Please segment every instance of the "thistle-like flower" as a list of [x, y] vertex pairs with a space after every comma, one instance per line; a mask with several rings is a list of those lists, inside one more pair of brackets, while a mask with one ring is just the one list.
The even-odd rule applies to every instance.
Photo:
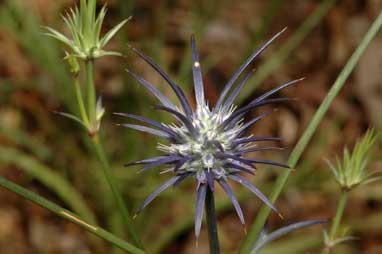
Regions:
[[76, 7], [68, 12], [66, 16], [62, 16], [65, 23], [71, 34], [71, 38], [66, 37], [65, 35], [49, 27], [45, 27], [48, 31], [47, 35], [52, 37], [66, 44], [71, 50], [73, 55], [84, 60], [88, 60], [97, 58], [108, 55], [115, 55], [120, 56], [121, 54], [117, 52], [102, 50], [111, 39], [122, 27], [128, 20], [127, 18], [107, 32], [103, 37], [100, 37], [103, 22], [107, 11], [106, 6], [102, 8], [97, 18], [96, 15], [96, 0], [80, 0], [80, 9]]
[[254, 144], [261, 141], [280, 141], [278, 137], [271, 137], [245, 136], [245, 131], [272, 112], [266, 112], [245, 123], [243, 117], [249, 111], [267, 104], [289, 101], [289, 98], [269, 98], [275, 93], [302, 80], [300, 79], [291, 81], [271, 90], [254, 100], [244, 107], [236, 108], [233, 103], [242, 87], [251, 76], [251, 72], [232, 89], [239, 77], [252, 61], [276, 39], [285, 29], [273, 37], [247, 59], [234, 74], [223, 90], [214, 108], [210, 109], [205, 99], [201, 69], [194, 36], [191, 37], [193, 78], [197, 110], [193, 111], [183, 92], [154, 61], [137, 49], [130, 48], [162, 76], [177, 96], [182, 108], [177, 107], [156, 88], [143, 78], [132, 72], [128, 71], [134, 78], [154, 95], [163, 104], [155, 107], [158, 110], [165, 111], [177, 118], [178, 124], [165, 125], [138, 115], [116, 113], [152, 126], [152, 127], [133, 124], [123, 124], [123, 126], [158, 136], [167, 140], [168, 144], [159, 144], [158, 148], [164, 155], [127, 164], [127, 166], [138, 165], [145, 165], [139, 172], [143, 172], [158, 166], [168, 166], [161, 173], [170, 172], [174, 175], [150, 195], [146, 199], [136, 213], [139, 214], [153, 199], [170, 186], [176, 186], [186, 179], [193, 177], [196, 181], [196, 192], [195, 234], [197, 238], [200, 232], [207, 189], [213, 192], [215, 188], [215, 181], [219, 184], [230, 198], [242, 224], [245, 225], [243, 213], [227, 181], [229, 179], [239, 183], [246, 187], [274, 211], [279, 214], [276, 208], [268, 198], [245, 178], [240, 173], [254, 174], [256, 168], [255, 164], [267, 164], [289, 169], [287, 165], [267, 160], [252, 158], [245, 158], [244, 154], [264, 150], [281, 149], [277, 147], [260, 147]]

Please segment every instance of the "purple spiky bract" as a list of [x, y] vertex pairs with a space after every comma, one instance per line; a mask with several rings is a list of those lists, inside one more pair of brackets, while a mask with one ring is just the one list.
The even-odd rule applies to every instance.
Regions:
[[227, 180], [230, 179], [241, 184], [252, 192], [269, 207], [279, 214], [276, 208], [264, 194], [240, 174], [245, 173], [253, 174], [256, 169], [256, 164], [264, 164], [287, 168], [288, 166], [280, 163], [261, 159], [248, 158], [242, 157], [248, 153], [264, 150], [281, 149], [276, 147], [259, 147], [254, 144], [261, 141], [277, 141], [281, 139], [274, 137], [258, 137], [253, 135], [245, 136], [245, 131], [250, 127], [271, 113], [267, 112], [245, 123], [243, 119], [246, 113], [264, 105], [288, 101], [290, 98], [269, 98], [275, 93], [300, 81], [301, 79], [290, 81], [273, 89], [253, 100], [247, 105], [237, 109], [233, 104], [239, 92], [251, 75], [251, 72], [232, 89], [240, 76], [260, 53], [266, 49], [285, 29], [274, 36], [248, 58], [233, 75], [224, 88], [214, 108], [210, 109], [205, 99], [203, 82], [198, 53], [194, 37], [191, 37], [192, 57], [192, 67], [196, 104], [196, 110], [192, 109], [184, 93], [154, 61], [137, 49], [130, 48], [162, 76], [170, 87], [175, 93], [180, 102], [180, 108], [173, 103], [151, 84], [139, 75], [128, 70], [131, 75], [160, 101], [162, 105], [157, 105], [155, 109], [167, 112], [177, 119], [178, 124], [167, 125], [143, 117], [130, 114], [119, 114], [132, 119], [137, 120], [150, 126], [130, 124], [124, 124], [123, 126], [155, 135], [167, 140], [167, 144], [159, 144], [158, 148], [164, 155], [128, 164], [127, 166], [138, 165], [145, 165], [140, 171], [145, 171], [158, 166], [166, 166], [165, 172], [172, 172], [173, 176], [158, 188], [146, 199], [136, 213], [139, 214], [146, 206], [164, 190], [171, 186], [176, 186], [186, 179], [192, 177], [196, 180], [196, 193], [195, 236], [199, 237], [207, 189], [214, 191], [216, 182], [221, 186], [232, 202], [242, 224], [245, 224], [243, 212]]

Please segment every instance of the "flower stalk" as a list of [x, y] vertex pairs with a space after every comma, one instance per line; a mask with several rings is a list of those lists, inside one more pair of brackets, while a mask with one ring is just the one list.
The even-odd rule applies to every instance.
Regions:
[[210, 254], [219, 254], [220, 250], [218, 236], [217, 222], [215, 209], [214, 196], [213, 192], [208, 188], [207, 187], [206, 199], [205, 203], [206, 207], [206, 218], [208, 230], [209, 243], [210, 247]]
[[91, 129], [90, 136], [94, 135], [95, 133], [93, 132], [97, 132], [96, 113], [96, 96], [94, 78], [95, 75], [94, 70], [94, 62], [93, 58], [88, 60], [87, 59], [85, 63], [86, 67], [86, 72], [87, 92], [87, 100], [89, 117], [91, 125]]
[[340, 243], [354, 239], [354, 237], [341, 235], [338, 233], [342, 216], [344, 212], [348, 194], [350, 191], [361, 186], [377, 181], [382, 180], [381, 171], [368, 171], [370, 152], [378, 137], [378, 134], [372, 129], [367, 131], [365, 135], [357, 142], [351, 152], [346, 147], [341, 161], [337, 156], [337, 163], [334, 164], [327, 160], [328, 165], [341, 189], [341, 193], [336, 212], [330, 231], [329, 235], [324, 231], [325, 248], [322, 253], [325, 254], [329, 254], [334, 247]]
[[[63, 34], [47, 26], [47, 35], [56, 39], [66, 45], [69, 50], [66, 54], [66, 58], [73, 76], [73, 80], [76, 94], [79, 112], [79, 117], [66, 113], [59, 113], [81, 124], [86, 129], [87, 133], [90, 137], [95, 153], [100, 163], [105, 178], [111, 190], [124, 221], [126, 223], [129, 234], [133, 242], [140, 247], [143, 247], [135, 230], [128, 210], [121, 193], [118, 188], [116, 181], [111, 171], [110, 165], [100, 139], [99, 134], [101, 123], [105, 110], [102, 106], [102, 102], [101, 98], [97, 99], [95, 84], [95, 60], [104, 56], [121, 56], [122, 54], [118, 52], [104, 50], [104, 48], [113, 37], [123, 26], [128, 20], [127, 18], [110, 30], [103, 36], [101, 36], [102, 27], [106, 12], [106, 6], [103, 7], [97, 17], [96, 12], [96, 0], [80, 0], [80, 6], [70, 10], [67, 15], [63, 16], [63, 20], [69, 30], [71, 36], [67, 37]], [[85, 65], [84, 72], [86, 79], [86, 95], [84, 98], [81, 89], [79, 75], [81, 71], [79, 60]]]
[[78, 75], [77, 75], [73, 77], [74, 86], [75, 86], [76, 97], [78, 105], [78, 109], [82, 120], [86, 126], [89, 126], [89, 120], [86, 111], [82, 93], [80, 85], [80, 83]]
[[111, 172], [110, 164], [109, 163], [106, 154], [100, 141], [99, 135], [97, 134], [91, 138], [94, 149], [98, 159], [100, 161], [103, 174], [111, 190], [117, 205], [118, 209], [119, 209], [123, 219], [127, 226], [127, 229], [132, 240], [137, 246], [142, 247], [142, 244], [138, 235], [135, 230], [129, 211], [124, 201], [121, 193], [117, 186], [116, 180]]
[[336, 214], [331, 227], [330, 234], [330, 239], [335, 239], [335, 238], [337, 234], [341, 219], [343, 215], [347, 200], [348, 195], [348, 191], [347, 190], [343, 190], [337, 207]]
[[325, 247], [322, 253], [323, 254], [330, 254], [332, 249], [333, 248], [335, 244], [334, 243], [337, 239], [338, 235], [338, 231], [343, 215], [347, 200], [349, 191], [345, 189], [343, 189], [341, 193], [340, 199], [337, 207], [335, 216], [330, 229], [329, 238], [327, 242], [325, 243]]

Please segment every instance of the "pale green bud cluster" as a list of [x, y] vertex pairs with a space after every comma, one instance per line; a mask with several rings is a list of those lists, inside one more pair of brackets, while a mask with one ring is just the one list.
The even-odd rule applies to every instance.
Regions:
[[90, 60], [108, 55], [115, 55], [120, 56], [120, 52], [108, 51], [104, 50], [104, 48], [115, 34], [117, 33], [128, 20], [127, 18], [107, 32], [102, 38], [101, 36], [101, 32], [104, 19], [107, 11], [105, 5], [101, 10], [97, 17], [96, 14], [96, 0], [80, 0], [80, 8], [76, 7], [68, 12], [67, 15], [62, 17], [69, 31], [71, 36], [68, 37], [54, 29], [47, 27], [48, 35], [66, 44], [70, 49], [69, 54], [84, 60]]
[[329, 166], [341, 188], [348, 190], [352, 189], [359, 185], [367, 184], [374, 181], [382, 179], [382, 178], [379, 174], [382, 172], [378, 171], [368, 172], [367, 168], [369, 160], [369, 153], [376, 140], [378, 136], [374, 130], [369, 130], [364, 136], [363, 138], [358, 141], [351, 153], [346, 147], [344, 153], [342, 160], [338, 158], [336, 160], [336, 166], [329, 161], [327, 161]]

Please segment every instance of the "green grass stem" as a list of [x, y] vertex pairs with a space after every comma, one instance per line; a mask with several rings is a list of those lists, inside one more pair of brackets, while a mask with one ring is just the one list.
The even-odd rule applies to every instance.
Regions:
[[0, 186], [1, 186], [13, 192], [34, 203], [73, 223], [78, 225], [83, 228], [87, 231], [107, 241], [113, 245], [118, 247], [121, 249], [133, 254], [144, 254], [144, 251], [125, 241], [119, 238], [105, 230], [89, 223], [84, 221], [76, 215], [52, 202], [12, 182], [0, 176]]

